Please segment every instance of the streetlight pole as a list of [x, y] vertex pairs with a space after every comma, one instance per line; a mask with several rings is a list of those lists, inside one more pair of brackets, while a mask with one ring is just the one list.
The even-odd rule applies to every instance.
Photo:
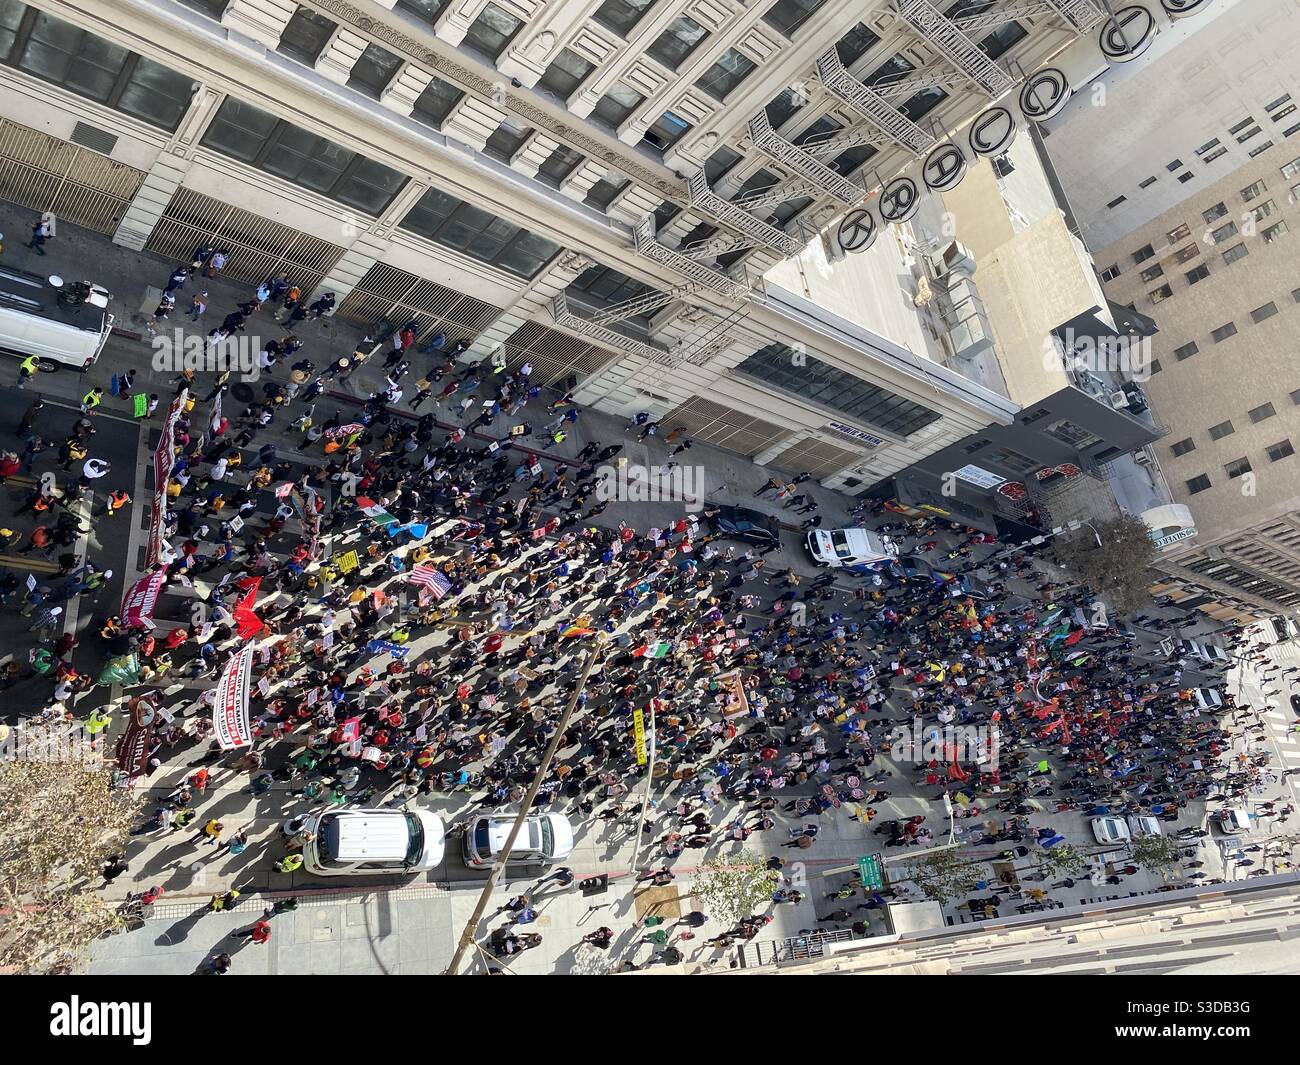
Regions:
[[560, 719], [529, 788], [521, 803], [521, 807], [501, 852], [492, 868], [472, 914], [467, 921], [459, 939], [455, 953], [444, 975], [457, 975], [462, 958], [468, 949], [475, 944], [475, 932], [483, 916], [501, 873], [505, 868], [517, 839], [542, 783], [559, 748], [577, 703], [596, 660], [602, 655], [603, 647], [597, 643], [591, 647], [572, 695]]

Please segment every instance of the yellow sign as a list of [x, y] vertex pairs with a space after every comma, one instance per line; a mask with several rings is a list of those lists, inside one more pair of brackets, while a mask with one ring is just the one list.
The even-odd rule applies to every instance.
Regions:
[[337, 562], [338, 568], [344, 573], [348, 573], [356, 570], [359, 566], [359, 559], [356, 550], [351, 550], [337, 557]]
[[644, 724], [644, 710], [637, 708], [634, 713], [634, 734], [637, 764], [641, 766], [646, 764], [647, 759]]

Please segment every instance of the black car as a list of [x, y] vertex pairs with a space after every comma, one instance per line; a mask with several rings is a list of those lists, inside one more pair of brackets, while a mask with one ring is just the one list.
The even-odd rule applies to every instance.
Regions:
[[1300, 715], [1300, 694], [1292, 694], [1290, 697], [1290, 705], [1299, 717]]
[[715, 506], [706, 504], [706, 516], [710, 529], [716, 534], [760, 545], [764, 545], [780, 540], [779, 524], [776, 518], [750, 509], [731, 506]]

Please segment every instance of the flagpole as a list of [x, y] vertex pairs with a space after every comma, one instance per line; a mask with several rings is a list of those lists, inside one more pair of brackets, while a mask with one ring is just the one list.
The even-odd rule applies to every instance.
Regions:
[[504, 869], [542, 783], [561, 744], [574, 710], [596, 660], [602, 655], [603, 646], [594, 641], [572, 695], [559, 721], [527, 792], [521, 803], [520, 809], [502, 849], [493, 865], [473, 912], [467, 921], [459, 938], [456, 950], [444, 974], [457, 975], [461, 961], [467, 949], [475, 943], [475, 932], [483, 916], [501, 873]]

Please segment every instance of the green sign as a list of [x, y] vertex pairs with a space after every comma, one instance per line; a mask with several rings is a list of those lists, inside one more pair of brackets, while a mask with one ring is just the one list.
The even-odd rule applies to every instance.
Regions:
[[137, 418], [141, 418], [146, 416], [148, 407], [149, 399], [148, 395], [144, 393], [138, 393], [133, 396], [133, 416]]
[[863, 887], [867, 889], [878, 889], [883, 887], [883, 878], [881, 858], [878, 853], [858, 859], [858, 868], [860, 880]]

